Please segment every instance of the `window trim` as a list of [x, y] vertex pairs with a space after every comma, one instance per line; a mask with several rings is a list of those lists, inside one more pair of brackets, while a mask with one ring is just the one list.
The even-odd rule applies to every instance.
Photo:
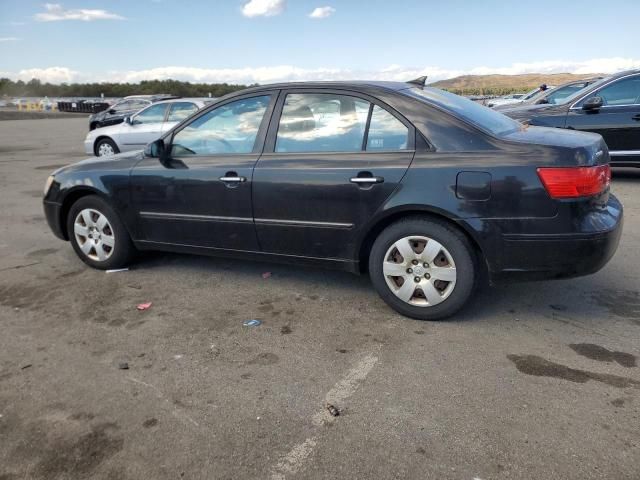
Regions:
[[[598, 92], [605, 88], [614, 83], [628, 78], [638, 76], [636, 77], [640, 78], [640, 73], [632, 73], [627, 75], [613, 79], [597, 88], [593, 89], [577, 100], [570, 106], [569, 111], [574, 110], [582, 110], [582, 105], [576, 107], [577, 104], [581, 103], [587, 99], [593, 96], [597, 96]], [[607, 108], [612, 108], [623, 107], [636, 106], [639, 104], [633, 103], [634, 104], [614, 105], [603, 105], [600, 109]]]
[[244, 155], [259, 154], [263, 151], [270, 122], [276, 102], [280, 94], [279, 90], [273, 89], [233, 96], [211, 104], [206, 106], [201, 109], [194, 115], [180, 122], [161, 137], [166, 144], [167, 148], [171, 149], [175, 135], [191, 123], [196, 121], [202, 116], [207, 114], [213, 110], [234, 102], [256, 97], [269, 96], [270, 100], [258, 130], [252, 151], [243, 153], [222, 153], [182, 156], [184, 158], [227, 157], [233, 155]]
[[[367, 94], [347, 89], [312, 87], [307, 88], [301, 87], [295, 87], [291, 88], [283, 88], [280, 92], [273, 112], [264, 147], [263, 153], [291, 156], [299, 155], [348, 154], [377, 154], [407, 152], [415, 152], [416, 142], [416, 129], [410, 122], [394, 109], [378, 99]], [[368, 137], [368, 131], [374, 104], [386, 111], [393, 116], [408, 128], [408, 137], [407, 148], [403, 150], [384, 150], [366, 151], [366, 142], [361, 146], [361, 150], [355, 151], [320, 151], [288, 152], [275, 152], [276, 138], [285, 101], [288, 94], [330, 94], [355, 97], [355, 98], [369, 102], [370, 106], [363, 138], [363, 143]]]

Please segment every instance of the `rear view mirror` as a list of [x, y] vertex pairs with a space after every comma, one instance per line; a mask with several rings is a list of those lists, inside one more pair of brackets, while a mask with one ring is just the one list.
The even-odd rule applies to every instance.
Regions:
[[148, 144], [145, 148], [144, 152], [146, 156], [154, 158], [158, 158], [162, 159], [165, 155], [165, 145], [163, 139], [158, 139]]
[[604, 103], [602, 97], [596, 96], [589, 98], [583, 103], [582, 108], [583, 110], [588, 111], [592, 111], [600, 109], [603, 105]]

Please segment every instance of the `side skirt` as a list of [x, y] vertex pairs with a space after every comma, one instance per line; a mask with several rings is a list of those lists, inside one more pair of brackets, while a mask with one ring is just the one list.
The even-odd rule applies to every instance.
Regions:
[[266, 262], [274, 262], [295, 265], [316, 266], [329, 269], [347, 271], [353, 273], [360, 274], [359, 262], [342, 259], [310, 257], [268, 253], [264, 252], [236, 250], [188, 245], [146, 241], [142, 240], [134, 241], [135, 246], [140, 250], [154, 251], [160, 251], [232, 258], [261, 261]]

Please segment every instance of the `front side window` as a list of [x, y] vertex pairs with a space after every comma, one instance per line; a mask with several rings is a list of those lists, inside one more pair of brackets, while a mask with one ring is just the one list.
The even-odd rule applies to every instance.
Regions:
[[596, 94], [603, 99], [604, 105], [612, 106], [619, 105], [628, 105], [640, 103], [640, 76], [635, 76], [622, 79], [603, 88]]
[[151, 104], [151, 102], [147, 100], [137, 99], [130, 101], [129, 108], [127, 109], [137, 111]]
[[364, 100], [345, 95], [329, 94], [303, 93], [305, 94], [287, 94], [278, 127], [275, 152], [350, 152], [361, 151], [370, 103]]
[[258, 132], [270, 100], [270, 95], [266, 95], [238, 100], [218, 107], [197, 118], [174, 135], [172, 147], [174, 155], [207, 155], [237, 153], [235, 154], [249, 153], [253, 151]]
[[155, 104], [149, 107], [142, 111], [133, 118], [133, 124], [139, 124], [160, 123], [164, 122], [165, 115], [168, 104]]
[[171, 105], [167, 121], [170, 122], [179, 122], [183, 120], [189, 116], [193, 113], [198, 110], [198, 106], [193, 103], [189, 102], [176, 102], [171, 104]]
[[389, 112], [376, 105], [373, 109], [370, 124], [367, 140], [366, 151], [386, 150], [407, 150], [409, 129], [401, 122]]

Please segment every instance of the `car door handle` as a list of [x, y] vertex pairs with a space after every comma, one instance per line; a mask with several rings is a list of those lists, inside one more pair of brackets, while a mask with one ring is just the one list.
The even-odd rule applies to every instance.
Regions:
[[220, 181], [227, 183], [242, 183], [246, 181], [246, 177], [240, 176], [232, 176], [226, 175], [224, 176], [219, 178]]
[[358, 184], [372, 184], [381, 183], [385, 182], [383, 177], [375, 176], [366, 176], [368, 177], [363, 176], [360, 176], [356, 177], [351, 177], [350, 182]]
[[636, 121], [640, 121], [640, 114], [636, 115], [631, 118]]

